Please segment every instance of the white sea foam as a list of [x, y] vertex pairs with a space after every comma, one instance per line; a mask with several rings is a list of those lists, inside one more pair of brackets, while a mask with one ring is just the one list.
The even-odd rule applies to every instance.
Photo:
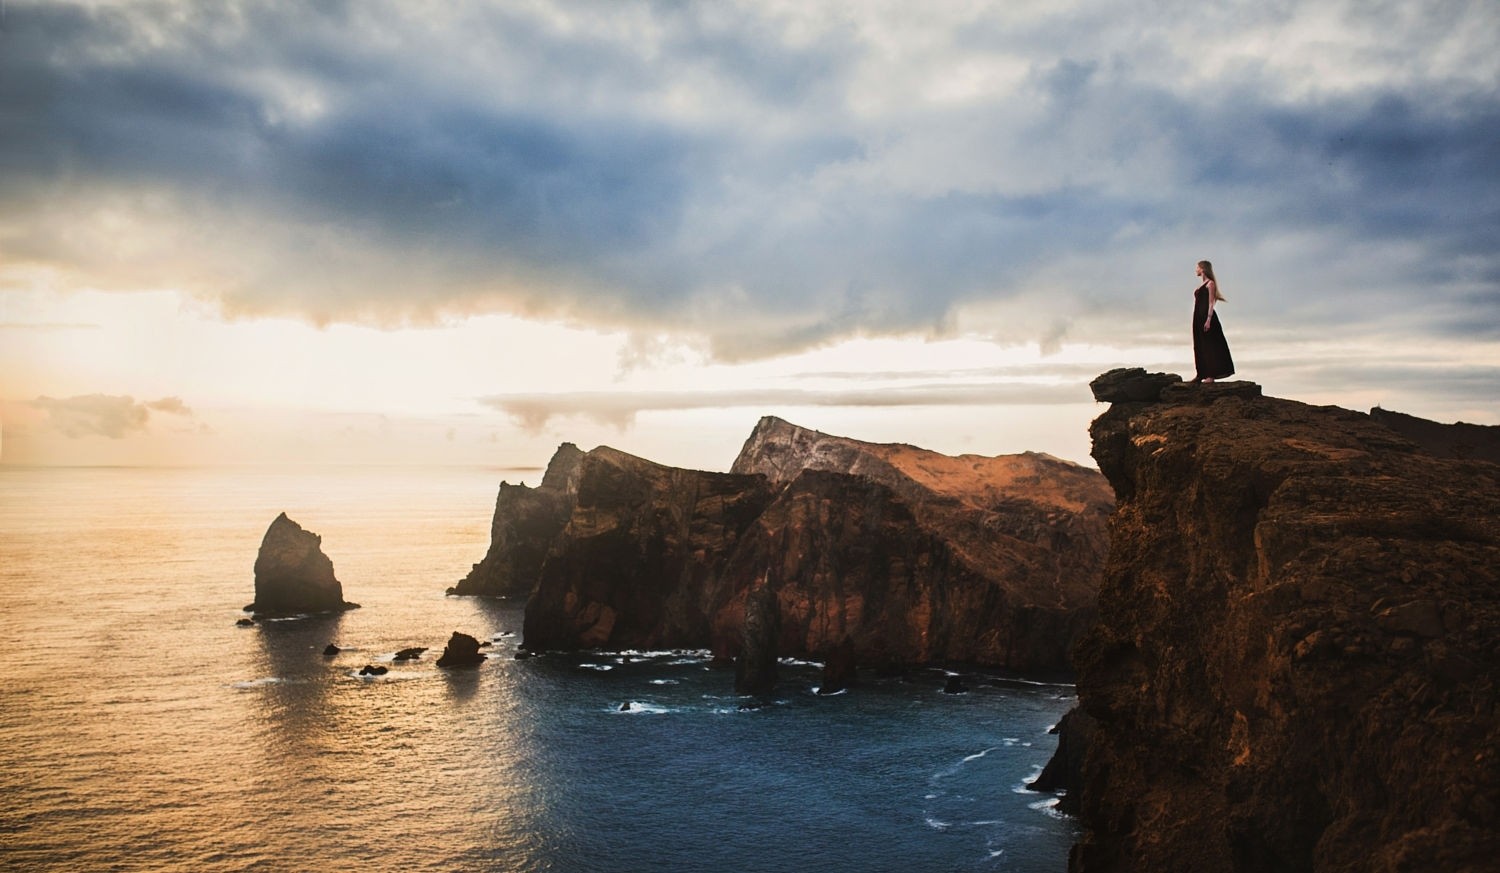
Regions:
[[582, 669], [588, 669], [602, 672], [613, 670], [616, 666], [609, 664], [582, 663], [578, 665]]
[[680, 684], [679, 680], [671, 679], [652, 679], [649, 684], [658, 685], [675, 685]]
[[636, 701], [631, 701], [624, 707], [619, 707], [614, 710], [617, 714], [666, 714], [672, 711], [670, 708], [651, 703]]
[[284, 683], [286, 680], [280, 677], [266, 677], [257, 679], [240, 681], [232, 683], [232, 687], [239, 689], [249, 689]]
[[970, 755], [962, 759], [962, 763], [967, 763], [985, 757], [991, 752], [996, 750], [1000, 747], [991, 747]]
[[925, 818], [926, 824], [934, 830], [945, 831], [951, 827], [950, 823], [943, 821], [928, 814]]

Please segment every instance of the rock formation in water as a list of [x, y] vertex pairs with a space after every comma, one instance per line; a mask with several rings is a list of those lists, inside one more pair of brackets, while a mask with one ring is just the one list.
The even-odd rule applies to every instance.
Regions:
[[1083, 769], [1082, 840], [1070, 859], [1073, 873], [1145, 870], [1241, 871], [1493, 870], [1500, 851], [1500, 486], [1500, 465], [1436, 457], [1366, 414], [1263, 397], [1252, 383], [1165, 387], [1155, 401], [1106, 392], [1100, 399], [1117, 401], [1091, 426], [1095, 456], [1118, 496], [1097, 625], [1077, 650], [1079, 705], [1098, 722]]
[[338, 611], [358, 607], [343, 600], [341, 584], [335, 576], [332, 561], [321, 551], [321, 537], [304, 529], [282, 513], [272, 522], [264, 537], [254, 567], [255, 601], [245, 608], [260, 617], [279, 616]]
[[772, 493], [763, 477], [696, 471], [664, 466], [604, 446], [588, 453], [581, 461], [576, 503], [569, 522], [553, 542], [524, 616], [523, 646], [529, 650], [590, 648], [649, 649], [707, 646], [710, 603], [715, 577], [745, 529], [761, 514]]
[[491, 545], [486, 555], [463, 580], [448, 590], [450, 595], [477, 595], [526, 598], [534, 588], [549, 547], [568, 521], [576, 499], [579, 473], [584, 453], [571, 443], [564, 443], [555, 452], [544, 474], [541, 484], [534, 488], [502, 482], [497, 497], [491, 532]]
[[478, 639], [470, 635], [455, 631], [451, 636], [436, 664], [440, 668], [475, 666], [485, 661], [487, 656], [480, 652], [480, 643]]
[[[1099, 473], [1043, 455], [950, 457], [908, 446], [873, 444], [826, 435], [768, 417], [757, 426], [729, 475], [666, 467], [604, 447], [582, 458], [573, 512], [544, 559], [525, 617], [526, 649], [707, 647], [724, 660], [747, 650], [821, 659], [848, 641], [856, 662], [879, 667], [952, 660], [1018, 668], [1066, 666], [1069, 648], [1089, 622], [1106, 548], [1105, 520], [1112, 504], [1107, 485]], [[775, 603], [775, 620], [753, 624], [776, 633], [774, 640], [746, 637], [746, 598], [760, 590]]]

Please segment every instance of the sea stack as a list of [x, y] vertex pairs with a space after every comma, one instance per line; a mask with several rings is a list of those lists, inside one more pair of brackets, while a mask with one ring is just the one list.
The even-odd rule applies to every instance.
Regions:
[[260, 617], [332, 612], [355, 608], [359, 605], [343, 601], [341, 584], [335, 576], [332, 561], [321, 551], [321, 537], [304, 529], [283, 512], [272, 522], [263, 539], [255, 564], [255, 601], [245, 608]]

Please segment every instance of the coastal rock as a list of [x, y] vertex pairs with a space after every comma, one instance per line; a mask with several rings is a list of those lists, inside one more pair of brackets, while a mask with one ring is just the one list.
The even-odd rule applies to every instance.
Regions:
[[281, 512], [265, 533], [254, 567], [255, 601], [246, 608], [258, 617], [291, 615], [326, 612], [357, 608], [357, 604], [345, 602], [331, 560], [321, 551], [321, 537], [304, 529]]
[[389, 672], [389, 668], [381, 665], [367, 665], [361, 668], [358, 675], [363, 676], [380, 676], [385, 675]]
[[779, 633], [779, 609], [775, 593], [768, 588], [761, 587], [747, 597], [740, 652], [735, 660], [736, 676], [735, 688], [741, 694], [768, 695], [773, 691], [778, 678], [778, 654], [776, 646]]
[[857, 682], [857, 662], [856, 649], [851, 637], [846, 636], [842, 642], [827, 653], [817, 694], [824, 695], [835, 694], [848, 689]]
[[460, 632], [454, 631], [436, 665], [441, 668], [448, 668], [474, 666], [484, 662], [487, 656], [479, 651], [480, 645], [477, 638]]
[[962, 694], [969, 693], [970, 689], [963, 680], [961, 676], [954, 675], [948, 678], [943, 689], [943, 693], [948, 694]]
[[322, 653], [326, 657], [333, 657], [339, 654], [342, 650], [336, 644], [330, 643], [325, 648]]
[[501, 482], [491, 529], [491, 544], [485, 556], [462, 581], [448, 590], [448, 594], [511, 597], [528, 597], [535, 587], [549, 547], [569, 520], [575, 501], [584, 453], [573, 443], [564, 443], [555, 451], [539, 486], [533, 488]]
[[424, 652], [427, 651], [427, 647], [410, 647], [401, 649], [394, 653], [393, 657], [393, 661], [401, 662], [415, 660], [419, 659]]
[[1174, 374], [1158, 373], [1149, 373], [1142, 368], [1118, 368], [1106, 372], [1095, 378], [1090, 384], [1090, 388], [1097, 402], [1155, 402], [1167, 386], [1182, 383], [1181, 377]]
[[1081, 811], [1084, 760], [1098, 723], [1084, 710], [1076, 706], [1065, 714], [1051, 732], [1058, 736], [1058, 744], [1054, 754], [1037, 778], [1027, 785], [1031, 791], [1063, 794], [1057, 808], [1060, 812], [1077, 816]]
[[1118, 498], [1097, 624], [1076, 651], [1080, 707], [1098, 723], [1083, 767], [1082, 840], [1071, 857], [1072, 873], [1137, 870], [1261, 871], [1490, 870], [1500, 853], [1500, 722], [1496, 710], [1500, 668], [1500, 465], [1435, 457], [1370, 415], [1237, 392], [1172, 391], [1156, 403], [1118, 402], [1093, 423], [1094, 454]]
[[779, 419], [765, 417], [748, 440], [732, 470], [760, 473], [783, 485], [780, 493], [747, 533], [723, 572], [714, 645], [730, 639], [739, 619], [739, 594], [762, 579], [780, 595], [782, 654], [819, 655], [852, 640], [856, 662], [887, 665], [964, 662], [1016, 669], [1066, 668], [1071, 647], [1092, 620], [1095, 594], [1107, 548], [1106, 520], [1113, 503], [1106, 481], [1096, 472], [1040, 453], [1000, 456], [948, 456], [907, 445], [867, 443], [797, 427]]
[[910, 446], [864, 443], [765, 418], [758, 424], [729, 474], [677, 469], [601, 447], [583, 457], [573, 515], [551, 546], [525, 615], [525, 644], [529, 649], [708, 647], [718, 659], [737, 659], [746, 640], [746, 602], [751, 592], [769, 588], [777, 606], [775, 650], [783, 656], [820, 657], [849, 642], [855, 662], [891, 666], [956, 660], [1018, 669], [1066, 667], [1069, 649], [1091, 620], [1095, 592], [1107, 549], [1105, 528], [1113, 497], [1100, 473], [1041, 454], [950, 457]]
[[746, 528], [758, 517], [772, 495], [764, 477], [695, 471], [664, 466], [602, 446], [586, 454], [581, 464], [576, 505], [567, 525], [553, 543], [524, 616], [523, 645], [530, 650], [595, 648], [634, 649], [703, 648], [710, 644], [706, 596], [711, 581]]

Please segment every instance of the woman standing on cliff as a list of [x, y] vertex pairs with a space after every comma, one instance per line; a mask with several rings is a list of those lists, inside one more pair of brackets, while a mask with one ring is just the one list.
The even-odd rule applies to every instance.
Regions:
[[1211, 263], [1207, 260], [1197, 261], [1196, 274], [1204, 282], [1193, 291], [1195, 300], [1192, 325], [1193, 344], [1196, 372], [1193, 382], [1211, 383], [1216, 379], [1234, 375], [1234, 367], [1229, 348], [1218, 317], [1214, 312], [1215, 302], [1226, 300], [1218, 288]]

